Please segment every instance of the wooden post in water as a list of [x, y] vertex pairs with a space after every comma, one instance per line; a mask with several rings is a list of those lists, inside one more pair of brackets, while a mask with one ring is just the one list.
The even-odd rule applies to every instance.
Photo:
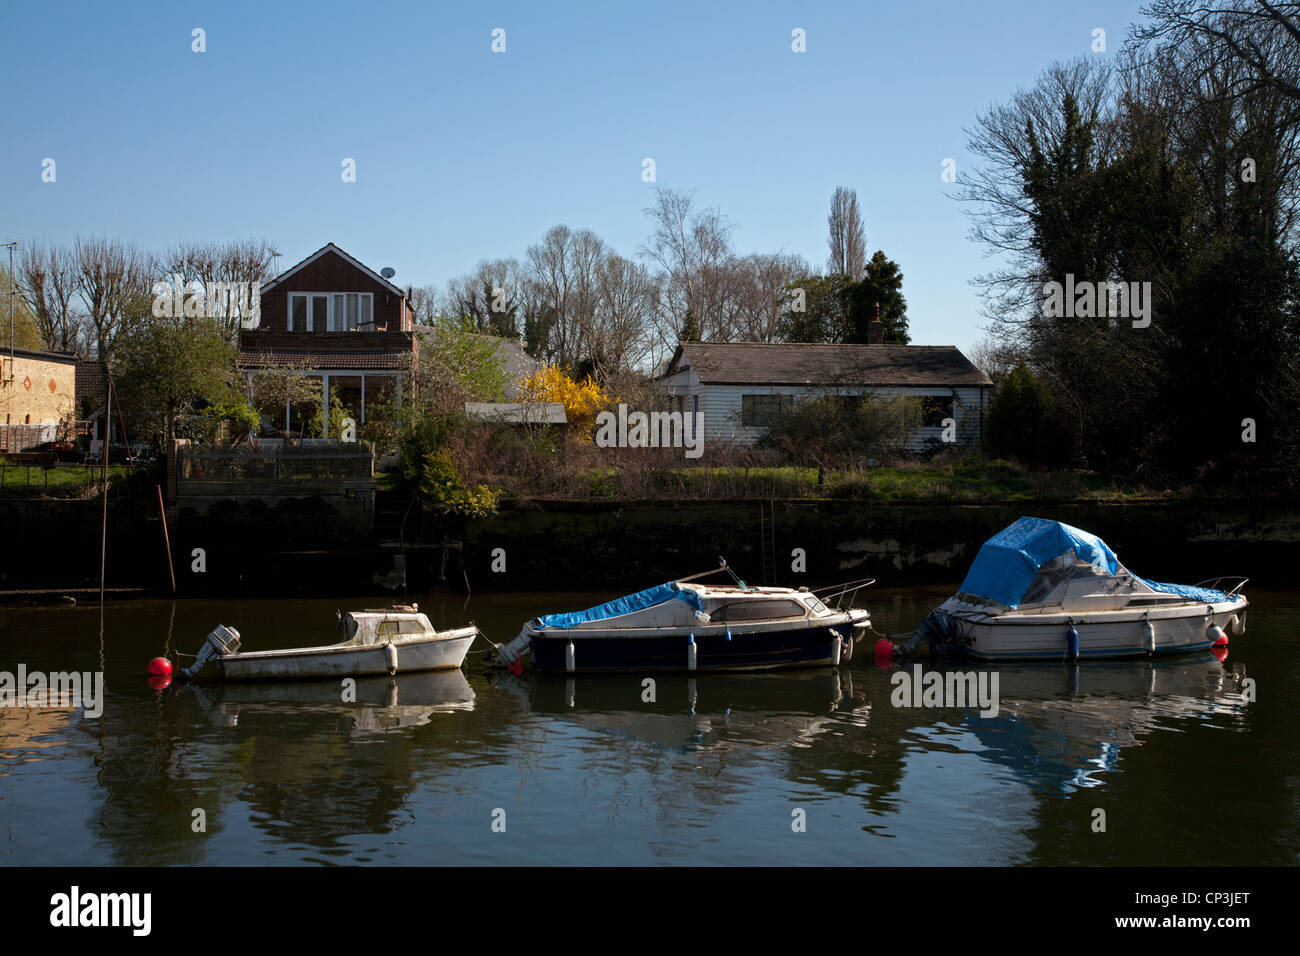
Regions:
[[164, 541], [167, 554], [168, 566], [172, 593], [176, 594], [176, 584], [173, 563], [170, 548], [169, 535], [163, 498], [160, 485], [156, 485], [157, 496], [164, 535]]
[[101, 631], [105, 586], [106, 549], [107, 531], [107, 496], [108, 462], [110, 445], [108, 431], [108, 410], [112, 394], [112, 381], [105, 362], [106, 393], [104, 421], [105, 425], [101, 456], [101, 495], [103, 500], [101, 542], [100, 604], [101, 612]]

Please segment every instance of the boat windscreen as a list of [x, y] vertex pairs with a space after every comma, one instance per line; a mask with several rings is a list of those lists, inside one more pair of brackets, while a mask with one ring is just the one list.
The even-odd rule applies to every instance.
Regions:
[[1229, 595], [1223, 591], [1189, 585], [1183, 585], [1157, 582], [1141, 579], [1150, 588], [1155, 591], [1178, 595], [1193, 601], [1212, 603], [1228, 602], [1237, 600], [1239, 596]]

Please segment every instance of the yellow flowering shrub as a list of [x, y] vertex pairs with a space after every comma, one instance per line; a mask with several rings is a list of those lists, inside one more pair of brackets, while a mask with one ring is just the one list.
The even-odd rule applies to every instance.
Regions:
[[557, 366], [547, 366], [522, 381], [520, 402], [557, 402], [564, 405], [570, 434], [578, 436], [585, 444], [592, 444], [597, 414], [617, 404], [618, 399], [588, 376], [579, 382]]

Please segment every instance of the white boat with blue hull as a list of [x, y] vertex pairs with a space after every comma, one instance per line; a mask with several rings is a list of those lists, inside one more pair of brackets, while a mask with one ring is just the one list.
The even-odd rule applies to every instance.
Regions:
[[874, 582], [871, 578], [823, 589], [749, 586], [733, 575], [734, 585], [695, 584], [696, 579], [729, 570], [724, 563], [713, 571], [678, 579], [584, 611], [540, 616], [528, 622], [514, 640], [497, 648], [498, 661], [510, 665], [529, 652], [538, 671], [567, 673], [756, 671], [794, 667], [837, 666], [852, 656], [853, 647], [870, 623], [870, 612], [853, 606], [858, 590]]
[[958, 592], [924, 620], [915, 637], [900, 649], [905, 653], [926, 640], [938, 652], [950, 651], [979, 660], [1048, 660], [1137, 657], [1198, 651], [1226, 642], [1226, 633], [1243, 634], [1248, 603], [1241, 591], [1247, 578], [1219, 578], [1193, 586], [1150, 582], [1127, 570], [1104, 541], [1090, 533], [1056, 521], [1023, 517], [984, 543]]

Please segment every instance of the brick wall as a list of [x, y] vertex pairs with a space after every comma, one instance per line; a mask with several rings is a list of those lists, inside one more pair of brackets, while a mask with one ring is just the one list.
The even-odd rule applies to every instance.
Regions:
[[0, 385], [0, 424], [39, 424], [47, 422], [57, 423], [75, 412], [75, 360], [70, 356], [16, 352], [11, 366], [9, 353], [5, 350], [0, 352], [0, 365], [3, 369], [3, 381]]
[[[287, 331], [288, 292], [350, 292], [373, 293], [373, 318], [378, 325], [386, 325], [390, 331], [410, 330], [411, 313], [408, 306], [404, 317], [402, 307], [403, 297], [394, 293], [390, 289], [333, 252], [329, 251], [261, 296], [259, 328], [264, 331]], [[297, 333], [309, 337], [313, 333]]]

